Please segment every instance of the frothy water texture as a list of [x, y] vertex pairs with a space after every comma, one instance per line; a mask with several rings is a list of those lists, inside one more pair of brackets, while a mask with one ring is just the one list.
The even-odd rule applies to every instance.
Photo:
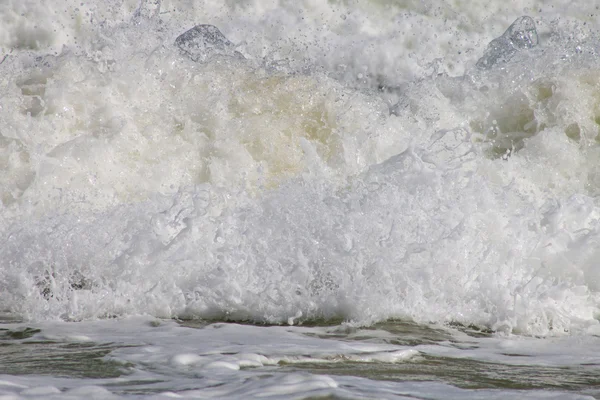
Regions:
[[[220, 398], [267, 395], [283, 398], [296, 394], [352, 396], [339, 388], [354, 384], [385, 399], [399, 388], [370, 380], [372, 376], [330, 372], [339, 378], [314, 372], [314, 365], [339, 360], [353, 364], [414, 362], [425, 354], [506, 363], [504, 350], [471, 355], [443, 353], [451, 347], [392, 348], [388, 339], [370, 348], [345, 348], [345, 340], [315, 339], [315, 353], [288, 353], [298, 335], [329, 336], [316, 328], [268, 328], [286, 332], [269, 351], [267, 328], [219, 325], [232, 332], [232, 343], [192, 350], [192, 343], [163, 342], [152, 335], [160, 328], [178, 337], [213, 338], [207, 329], [178, 327], [174, 322], [125, 324], [158, 347], [153, 350], [104, 349], [102, 343], [138, 344], [131, 333], [90, 334], [94, 329], [133, 317], [286, 325], [334, 325], [341, 330], [397, 321], [459, 333], [451, 327], [489, 332], [506, 348], [510, 335], [543, 337], [544, 349], [560, 337], [567, 341], [579, 336], [588, 346], [600, 332], [600, 201], [600, 48], [597, 7], [588, 1], [445, 2], [433, 1], [213, 1], [147, 0], [101, 1], [5, 0], [0, 3], [0, 311], [6, 320], [39, 324], [43, 332], [77, 328], [122, 366], [148, 364], [155, 374], [193, 375], [198, 366], [216, 370], [301, 364], [300, 372], [278, 375], [266, 387], [250, 379], [233, 382], [209, 373], [201, 396]], [[58, 396], [119, 395], [101, 387], [71, 393], [56, 371], [47, 386], [0, 379], [0, 390], [34, 396]], [[401, 387], [405, 396], [479, 398], [462, 383], [446, 382]], [[232, 349], [246, 334], [259, 339], [258, 347]], [[179, 380], [169, 388], [176, 395], [192, 387]], [[230, 383], [223, 390], [205, 391], [221, 378]]]

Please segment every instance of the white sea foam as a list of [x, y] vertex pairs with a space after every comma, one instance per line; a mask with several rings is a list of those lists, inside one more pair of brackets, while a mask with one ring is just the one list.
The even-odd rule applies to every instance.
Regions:
[[[1, 4], [0, 46], [6, 55], [0, 65], [0, 240], [0, 305], [3, 311], [22, 318], [76, 320], [136, 314], [295, 323], [308, 319], [346, 319], [365, 324], [390, 318], [483, 325], [499, 331], [539, 335], [596, 332], [599, 299], [596, 259], [600, 230], [598, 214], [598, 38], [588, 23], [595, 8], [583, 1], [573, 8], [569, 2], [527, 3], [505, 13], [500, 2], [491, 6], [421, 3], [401, 8], [374, 2], [357, 4], [249, 2], [239, 4], [168, 2], [116, 2], [66, 3], [9, 1]], [[534, 17], [540, 45], [520, 50], [502, 63], [483, 69], [475, 66], [489, 42], [525, 12]], [[195, 63], [173, 45], [176, 37], [199, 22], [216, 24], [243, 57], [215, 57]]]

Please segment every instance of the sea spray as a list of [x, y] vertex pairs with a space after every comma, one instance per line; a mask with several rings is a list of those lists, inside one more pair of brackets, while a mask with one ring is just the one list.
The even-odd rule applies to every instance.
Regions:
[[[393, 318], [473, 324], [497, 330], [537, 334], [583, 331], [596, 324], [597, 296], [593, 264], [597, 225], [595, 165], [596, 143], [594, 68], [597, 62], [593, 37], [576, 43], [563, 38], [560, 27], [540, 41], [532, 18], [522, 17], [483, 53], [487, 68], [467, 67], [461, 76], [439, 70], [394, 88], [397, 101], [391, 105], [378, 89], [381, 81], [350, 82], [338, 69], [303, 68], [306, 62], [326, 67], [325, 59], [283, 59], [276, 55], [256, 53], [255, 43], [231, 40], [222, 34], [182, 52], [203, 35], [182, 39], [200, 30], [175, 27], [162, 3], [159, 15], [135, 15], [136, 23], [96, 25], [91, 19], [77, 29], [103, 34], [54, 54], [19, 53], [5, 59], [3, 108], [15, 111], [2, 113], [3, 188], [2, 305], [6, 311], [34, 319], [79, 319], [147, 313], [161, 317], [211, 318], [260, 322], [346, 319], [366, 323]], [[291, 19], [295, 12], [267, 11], [262, 18]], [[207, 48], [226, 52], [208, 56]], [[343, 54], [341, 41], [333, 54]], [[385, 81], [393, 76], [381, 70]]]

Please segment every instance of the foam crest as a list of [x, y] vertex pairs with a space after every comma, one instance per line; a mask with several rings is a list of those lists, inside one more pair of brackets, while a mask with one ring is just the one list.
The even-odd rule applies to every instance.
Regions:
[[[376, 4], [369, 9], [313, 4], [303, 14], [295, 7], [233, 7], [235, 20], [249, 23], [246, 42], [225, 23], [214, 41], [191, 47], [199, 53], [190, 59], [178, 46], [186, 19], [178, 19], [178, 3], [150, 3], [96, 5], [95, 16], [60, 32], [78, 32], [79, 44], [51, 34], [41, 48], [70, 44], [55, 54], [36, 54], [20, 49], [1, 63], [3, 96], [0, 117], [0, 240], [0, 302], [4, 311], [32, 319], [83, 319], [133, 314], [293, 324], [311, 320], [352, 320], [362, 324], [393, 318], [482, 325], [500, 331], [540, 335], [593, 331], [598, 311], [598, 276], [594, 267], [598, 237], [598, 135], [597, 40], [591, 33], [567, 39], [568, 27], [532, 27], [534, 19], [521, 19], [503, 35], [512, 50], [484, 68], [474, 68], [476, 55], [463, 58], [465, 74], [453, 75], [445, 65], [397, 58], [413, 47], [408, 43], [393, 51], [391, 25], [433, 19], [453, 32], [461, 19], [452, 19], [449, 27], [434, 17], [451, 11], [428, 9], [374, 26], [366, 16], [383, 13]], [[375, 42], [376, 61], [388, 48], [395, 60], [382, 67], [374, 60], [358, 83], [359, 64], [347, 64], [348, 76], [334, 65], [344, 59], [368, 60]], [[266, 21], [285, 22], [308, 33], [297, 38], [267, 31], [260, 42], [256, 27]], [[397, 101], [388, 113], [391, 98], [376, 89], [394, 76], [387, 68], [406, 68], [393, 91]], [[204, 11], [192, 6], [189, 19], [204, 14], [223, 21], [226, 11], [209, 2]], [[419, 51], [441, 50], [443, 40], [430, 40]], [[207, 55], [204, 47], [222, 46], [226, 53]], [[101, 11], [116, 17], [115, 22], [98, 23]], [[360, 44], [346, 45], [359, 36], [367, 38]], [[541, 43], [533, 48], [534, 29]], [[37, 13], [50, 7], [40, 2]], [[2, 32], [18, 29], [8, 24]]]

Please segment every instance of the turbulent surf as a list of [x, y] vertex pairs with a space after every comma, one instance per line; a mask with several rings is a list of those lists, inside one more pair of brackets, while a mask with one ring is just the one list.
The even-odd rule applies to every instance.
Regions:
[[[8, 0], [0, 5], [0, 311], [6, 321], [7, 340], [31, 325], [42, 331], [18, 339], [19, 347], [55, 331], [58, 343], [82, 336], [95, 350], [133, 368], [133, 375], [147, 373], [138, 353], [118, 346], [135, 344], [134, 336], [110, 322], [116, 318], [162, 348], [158, 353], [171, 360], [167, 367], [158, 358], [148, 364], [171, 377], [191, 368], [274, 368], [290, 364], [299, 375], [275, 372], [275, 381], [250, 388], [236, 380], [228, 381], [230, 392], [212, 392], [212, 397], [233, 398], [246, 390], [256, 394], [309, 382], [298, 398], [316, 393], [352, 396], [339, 388], [357, 379], [368, 394], [373, 376], [332, 371], [341, 381], [322, 374], [316, 366], [335, 362], [416, 363], [445, 355], [443, 342], [482, 336], [482, 353], [471, 358], [507, 364], [507, 359], [486, 346], [493, 341], [509, 347], [519, 340], [540, 340], [544, 349], [553, 340], [593, 339], [599, 333], [600, 271], [597, 265], [600, 237], [600, 138], [599, 42], [597, 9], [583, 1], [572, 7], [563, 1], [527, 2], [506, 8], [502, 2], [467, 6], [459, 2], [236, 2], [127, 1], [65, 2]], [[248, 334], [262, 344], [271, 331], [284, 335], [273, 353], [261, 345], [235, 350], [253, 356], [226, 357], [226, 345], [218, 344], [195, 351], [162, 342], [152, 332], [191, 333], [210, 341], [209, 322], [228, 331], [233, 342]], [[339, 331], [344, 340], [362, 328], [376, 332], [358, 350], [323, 351]], [[421, 328], [415, 347], [390, 348], [400, 336], [394, 330], [414, 325]], [[316, 350], [308, 357], [284, 351], [287, 345], [310, 335]], [[455, 382], [435, 375], [442, 385], [458, 385], [457, 399], [465, 396], [481, 380]], [[39, 383], [9, 379], [0, 389], [15, 394]], [[404, 391], [442, 397], [446, 390], [432, 384]], [[232, 323], [280, 325], [281, 330], [221, 324]], [[57, 396], [80, 393], [52, 381]], [[186, 384], [173, 382], [164, 390], [184, 395]], [[525, 385], [533, 396], [547, 396], [543, 385]], [[427, 348], [429, 329], [446, 332]], [[565, 386], [555, 388], [587, 395], [586, 386]], [[199, 321], [200, 327], [182, 327], [170, 321]], [[377, 379], [400, 373], [384, 369], [374, 372]], [[109, 327], [104, 336], [89, 333], [102, 325]], [[122, 370], [111, 364], [105, 380]], [[0, 373], [20, 376], [17, 370], [7, 369]], [[47, 351], [63, 354], [60, 344]], [[223, 356], [206, 356], [211, 348]], [[56, 333], [71, 329], [85, 334]]]

